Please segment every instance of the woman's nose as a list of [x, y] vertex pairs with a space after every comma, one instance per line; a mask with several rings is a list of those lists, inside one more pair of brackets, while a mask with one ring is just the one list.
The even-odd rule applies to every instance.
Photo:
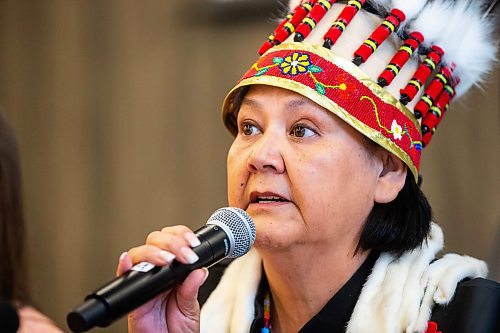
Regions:
[[252, 151], [248, 159], [247, 164], [248, 170], [253, 173], [264, 172], [268, 172], [283, 173], [285, 170], [285, 166], [282, 154], [281, 143], [279, 139], [270, 134], [264, 133], [251, 147]]

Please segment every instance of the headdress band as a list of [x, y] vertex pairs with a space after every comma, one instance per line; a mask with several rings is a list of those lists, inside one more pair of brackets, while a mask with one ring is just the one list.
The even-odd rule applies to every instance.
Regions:
[[288, 89], [305, 96], [336, 115], [348, 123], [360, 132], [400, 158], [409, 168], [417, 180], [422, 144], [422, 135], [420, 131], [420, 126], [411, 112], [400, 102], [380, 86], [354, 64], [342, 57], [336, 55], [328, 49], [303, 42], [298, 43], [292, 42], [276, 46], [263, 55], [247, 72], [239, 82], [230, 92], [224, 101], [223, 110], [223, 117], [226, 125], [233, 133], [237, 133], [236, 114], [238, 105], [235, 105], [234, 97], [239, 88], [255, 84], [260, 84], [280, 87]]

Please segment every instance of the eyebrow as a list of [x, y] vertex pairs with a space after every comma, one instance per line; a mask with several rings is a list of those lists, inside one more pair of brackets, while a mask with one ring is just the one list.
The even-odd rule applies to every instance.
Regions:
[[296, 109], [305, 106], [316, 106], [316, 104], [307, 98], [302, 96], [298, 98], [295, 98], [285, 104], [286, 107], [292, 109]]

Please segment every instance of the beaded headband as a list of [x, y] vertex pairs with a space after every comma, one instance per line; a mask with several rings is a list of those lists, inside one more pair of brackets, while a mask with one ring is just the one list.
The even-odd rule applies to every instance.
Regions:
[[[488, 71], [495, 56], [495, 46], [491, 39], [492, 25], [482, 13], [484, 2], [475, 0], [459, 0], [452, 2], [445, 0], [368, 0], [350, 0], [345, 5], [335, 4], [336, 0], [318, 0], [300, 1], [292, 0], [290, 6], [294, 8], [278, 26], [259, 50], [260, 58], [247, 72], [226, 97], [223, 107], [223, 117], [226, 125], [233, 134], [237, 133], [236, 115], [243, 95], [249, 85], [260, 84], [281, 87], [303, 95], [338, 116], [360, 132], [399, 158], [406, 164], [417, 180], [422, 148], [428, 145], [436, 129], [453, 98], [478, 82], [483, 74]], [[350, 58], [344, 53], [356, 43], [355, 38], [369, 30], [359, 31], [362, 19], [371, 22], [371, 33], [364, 36]], [[375, 58], [385, 58], [383, 67], [376, 69], [381, 59], [370, 59], [375, 53]], [[385, 13], [382, 20], [369, 13]], [[386, 52], [390, 47], [385, 44], [394, 44], [393, 51]], [[373, 30], [373, 20], [380, 22]], [[382, 45], [387, 39], [392, 41]]]

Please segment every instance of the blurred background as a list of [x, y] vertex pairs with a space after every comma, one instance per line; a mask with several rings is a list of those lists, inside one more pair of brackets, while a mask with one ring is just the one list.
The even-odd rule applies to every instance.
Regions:
[[[19, 138], [23, 164], [25, 204], [28, 229], [28, 260], [30, 288], [37, 305], [67, 331], [65, 316], [88, 293], [113, 277], [118, 257], [125, 250], [143, 243], [148, 233], [168, 225], [181, 223], [196, 227], [202, 225], [214, 210], [226, 204], [225, 156], [232, 139], [220, 120], [220, 107], [225, 94], [257, 58], [257, 49], [275, 27], [282, 5], [278, 1], [154, 0], [142, 1], [120, 0], [72, 0], [28, 1], [0, 0], [0, 103]], [[424, 190], [433, 205], [436, 220], [445, 230], [447, 250], [476, 256], [489, 262], [492, 277], [499, 279], [500, 205], [500, 100], [500, 72], [497, 66], [482, 89], [473, 89], [463, 101], [455, 102], [430, 146], [423, 153]], [[126, 326], [123, 320], [107, 328], [93, 331], [124, 332]]]

